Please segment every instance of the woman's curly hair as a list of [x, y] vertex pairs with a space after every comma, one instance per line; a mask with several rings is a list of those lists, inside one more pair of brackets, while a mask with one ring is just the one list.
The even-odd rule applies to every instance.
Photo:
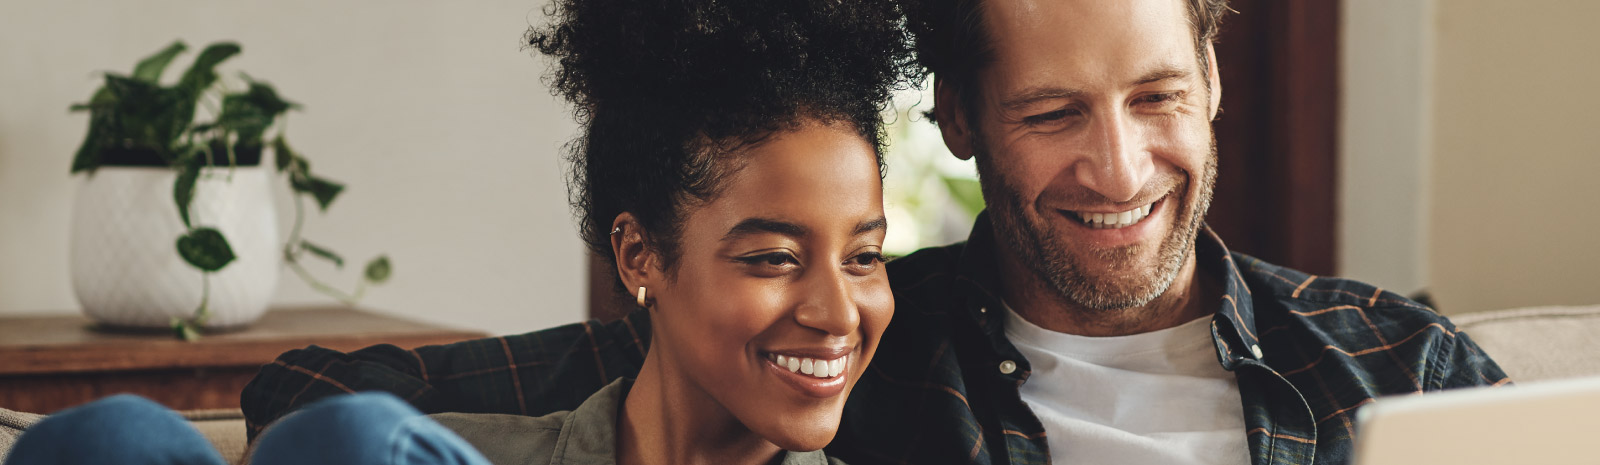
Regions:
[[557, 61], [546, 83], [571, 103], [584, 133], [569, 144], [569, 196], [589, 248], [613, 261], [608, 235], [616, 215], [631, 211], [647, 232], [649, 247], [659, 253], [669, 274], [678, 255], [678, 239], [686, 206], [713, 199], [726, 178], [743, 166], [736, 154], [776, 133], [795, 128], [806, 120], [849, 124], [878, 150], [881, 171], [883, 140], [881, 112], [895, 90], [914, 85], [919, 74], [899, 7], [892, 0], [556, 0], [546, 10], [552, 23], [528, 31], [528, 44]]

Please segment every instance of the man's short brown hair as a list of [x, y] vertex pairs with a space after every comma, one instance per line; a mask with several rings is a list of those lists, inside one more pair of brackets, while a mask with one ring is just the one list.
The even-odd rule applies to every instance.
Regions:
[[[935, 75], [947, 86], [952, 86], [967, 109], [975, 108], [976, 93], [971, 91], [980, 71], [993, 61], [993, 51], [990, 38], [984, 29], [982, 11], [982, 0], [901, 0], [905, 6], [908, 28], [915, 38], [918, 58], [927, 71]], [[1222, 18], [1230, 11], [1227, 0], [1182, 0], [1188, 4], [1189, 19], [1195, 40], [1197, 59], [1209, 86], [1209, 60], [1206, 53], [1206, 45], [1216, 40]]]

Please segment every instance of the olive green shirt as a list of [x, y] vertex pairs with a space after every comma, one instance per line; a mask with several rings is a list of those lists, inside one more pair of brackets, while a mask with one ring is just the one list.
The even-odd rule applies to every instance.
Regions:
[[[539, 417], [517, 415], [448, 413], [429, 416], [465, 439], [495, 465], [569, 465], [614, 464], [616, 455], [616, 425], [620, 408], [632, 384], [632, 379], [619, 378], [589, 397], [575, 410], [557, 412]], [[805, 452], [783, 452], [774, 463], [785, 465], [844, 465], [840, 461], [826, 456], [822, 450]]]

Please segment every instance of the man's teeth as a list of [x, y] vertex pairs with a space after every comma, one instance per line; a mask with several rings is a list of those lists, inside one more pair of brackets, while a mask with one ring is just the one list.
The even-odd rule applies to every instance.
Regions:
[[1094, 229], [1114, 229], [1126, 227], [1134, 224], [1148, 216], [1153, 208], [1153, 203], [1132, 210], [1119, 213], [1088, 213], [1072, 212], [1084, 223]]
[[820, 378], [833, 378], [843, 372], [846, 365], [847, 355], [834, 360], [821, 360], [772, 354], [768, 357], [777, 365], [790, 371]]

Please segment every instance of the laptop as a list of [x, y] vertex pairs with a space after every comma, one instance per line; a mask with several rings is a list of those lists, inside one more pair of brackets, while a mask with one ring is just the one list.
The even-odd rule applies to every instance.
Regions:
[[1511, 464], [1600, 464], [1600, 376], [1556, 381], [1543, 381], [1496, 388], [1471, 388], [1424, 395], [1410, 395], [1380, 398], [1358, 410], [1354, 465], [1462, 464], [1467, 465]]

